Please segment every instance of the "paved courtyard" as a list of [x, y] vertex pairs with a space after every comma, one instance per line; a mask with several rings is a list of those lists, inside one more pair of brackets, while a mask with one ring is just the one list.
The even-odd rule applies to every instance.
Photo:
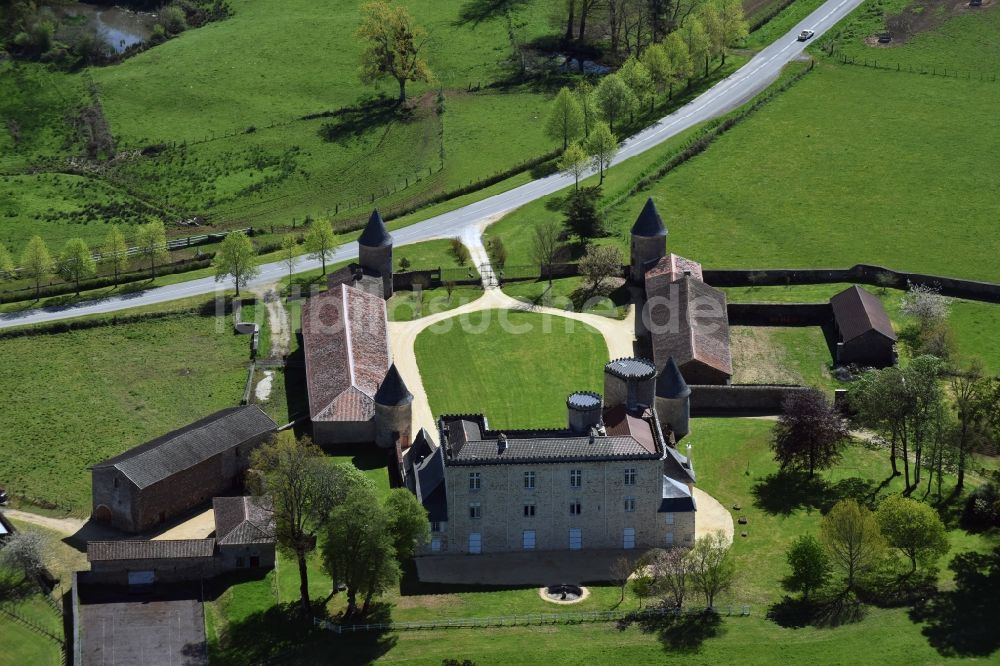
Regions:
[[[463, 556], [429, 556], [417, 558], [418, 572], [421, 582], [430, 583], [495, 585], [505, 586], [596, 583], [609, 580], [611, 564], [623, 554], [622, 550], [594, 550], [525, 551]], [[640, 557], [645, 551], [635, 550], [628, 553], [635, 558]]]
[[80, 619], [81, 662], [82, 666], [200, 666], [208, 663], [203, 608], [194, 590], [189, 593], [178, 590], [168, 595], [131, 595], [127, 593], [85, 592], [81, 594]]

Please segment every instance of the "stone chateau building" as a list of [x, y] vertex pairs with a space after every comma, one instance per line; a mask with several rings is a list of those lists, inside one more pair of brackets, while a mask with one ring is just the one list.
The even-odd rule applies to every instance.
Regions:
[[442, 416], [439, 420], [439, 446], [421, 429], [404, 461], [405, 482], [426, 507], [432, 524], [432, 539], [422, 555], [491, 553], [530, 550], [641, 549], [674, 545], [687, 546], [694, 544], [696, 505], [693, 493], [695, 474], [689, 457], [676, 450], [675, 442], [687, 432], [690, 392], [676, 364], [669, 359], [660, 373], [652, 361], [626, 357], [606, 364], [604, 394], [577, 392], [567, 397], [568, 428], [560, 430], [491, 430], [484, 415]]

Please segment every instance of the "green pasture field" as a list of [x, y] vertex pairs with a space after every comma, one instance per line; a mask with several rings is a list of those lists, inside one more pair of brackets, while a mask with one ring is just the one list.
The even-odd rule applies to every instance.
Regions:
[[433, 325], [417, 336], [415, 352], [433, 414], [484, 412], [493, 427], [511, 427], [530, 428], [565, 427], [565, 397], [576, 390], [600, 390], [603, 366], [608, 360], [607, 345], [599, 332], [580, 322], [533, 313], [502, 310], [486, 310], [465, 315]]
[[[814, 50], [818, 53], [828, 53], [832, 42], [834, 58], [844, 56], [879, 66], [949, 74], [976, 79], [981, 75], [993, 81], [1000, 81], [1000, 66], [996, 63], [1000, 55], [1000, 10], [995, 3], [984, 2], [984, 7], [970, 7], [966, 2], [952, 3], [935, 0], [867, 0], [844, 21], [824, 37]], [[893, 42], [888, 46], [880, 44], [872, 38], [886, 30], [886, 19], [901, 15], [905, 11], [909, 16], [909, 22], [915, 34], [905, 35], [895, 34]]]
[[0, 446], [0, 456], [5, 460], [3, 484], [13, 497], [80, 516], [89, 514], [91, 493], [89, 466], [222, 408], [238, 405], [245, 385], [250, 337], [234, 335], [230, 318], [217, 321], [216, 317], [185, 314], [167, 318], [60, 333], [0, 339], [0, 358], [4, 358], [5, 378], [0, 393], [3, 404]]
[[[717, 141], [709, 149], [614, 208], [608, 216], [608, 237], [598, 242], [616, 243], [627, 252], [628, 231], [647, 197], [652, 196], [670, 232], [668, 249], [701, 262], [707, 267], [831, 267], [873, 262], [899, 269], [986, 280], [1000, 280], [1000, 262], [988, 238], [996, 237], [996, 210], [1000, 186], [986, 178], [972, 178], [1000, 152], [1000, 125], [992, 121], [1000, 98], [1000, 85], [872, 70], [849, 66], [819, 65], [815, 71]], [[530, 263], [530, 244], [523, 228], [544, 219], [561, 220], [561, 214], [536, 201], [499, 222], [488, 233], [505, 239], [511, 264]]]

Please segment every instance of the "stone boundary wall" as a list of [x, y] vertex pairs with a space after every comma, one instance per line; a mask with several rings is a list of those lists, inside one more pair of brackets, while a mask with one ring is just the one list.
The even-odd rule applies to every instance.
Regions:
[[727, 303], [727, 312], [730, 325], [759, 326], [823, 326], [833, 322], [832, 306], [828, 303]]
[[1000, 284], [942, 276], [903, 272], [875, 265], [858, 264], [848, 268], [812, 269], [707, 269], [702, 272], [705, 282], [716, 287], [757, 286], [784, 286], [794, 284], [818, 284], [843, 282], [863, 284], [879, 287], [883, 286], [906, 289], [908, 283], [938, 287], [943, 295], [1000, 304]]
[[793, 385], [691, 385], [690, 407], [692, 416], [757, 415], [777, 415], [782, 413], [781, 405], [785, 398], [792, 394], [813, 390], [809, 387]]

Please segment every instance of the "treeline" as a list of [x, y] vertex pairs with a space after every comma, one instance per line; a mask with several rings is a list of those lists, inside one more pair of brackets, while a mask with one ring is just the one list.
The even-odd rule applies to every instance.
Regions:
[[52, 0], [42, 5], [34, 0], [9, 0], [0, 4], [0, 49], [17, 58], [45, 62], [69, 69], [89, 65], [109, 64], [160, 43], [188, 29], [228, 17], [232, 12], [224, 0], [173, 0], [169, 2], [127, 2], [117, 3], [139, 9], [156, 9], [156, 16], [149, 39], [118, 54], [89, 26], [83, 28], [74, 22], [61, 20], [55, 8], [77, 4], [66, 0]]

